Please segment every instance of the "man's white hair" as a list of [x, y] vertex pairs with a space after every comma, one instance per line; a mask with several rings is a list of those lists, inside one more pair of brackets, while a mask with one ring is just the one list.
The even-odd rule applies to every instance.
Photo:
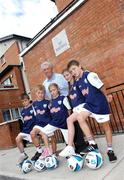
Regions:
[[48, 60], [44, 62], [41, 64], [41, 69], [43, 70], [46, 66], [52, 68], [53, 68], [53, 64], [49, 61]]

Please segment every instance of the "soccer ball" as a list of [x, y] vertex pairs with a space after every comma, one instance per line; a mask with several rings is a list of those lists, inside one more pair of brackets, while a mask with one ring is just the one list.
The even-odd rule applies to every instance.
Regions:
[[39, 159], [35, 162], [34, 167], [34, 169], [39, 172], [40, 172], [46, 169], [45, 163], [43, 159]]
[[24, 174], [25, 172], [25, 174], [30, 172], [32, 169], [32, 162], [29, 160], [25, 160], [22, 165], [21, 169]]
[[101, 167], [103, 163], [103, 158], [101, 154], [101, 153], [94, 151], [90, 152], [86, 155], [85, 161], [87, 166], [91, 169], [97, 169]]
[[67, 159], [67, 165], [70, 171], [77, 171], [81, 170], [84, 164], [84, 159], [81, 155], [77, 154], [75, 154], [73, 155]]
[[52, 155], [45, 158], [45, 164], [47, 169], [54, 169], [58, 167], [58, 162], [59, 164], [57, 157], [54, 155]]

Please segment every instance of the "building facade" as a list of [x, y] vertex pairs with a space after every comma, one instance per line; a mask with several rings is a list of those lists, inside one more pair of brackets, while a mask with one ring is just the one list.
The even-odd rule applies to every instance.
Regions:
[[1, 38], [0, 39], [0, 138], [1, 136], [0, 144], [0, 148], [4, 148], [11, 147], [16, 144], [15, 143], [15, 137], [19, 131], [19, 125], [18, 120], [20, 117], [20, 112], [22, 105], [20, 99], [20, 95], [25, 92], [25, 86], [24, 84], [21, 59], [20, 60], [19, 53], [24, 49], [22, 48], [26, 47], [26, 43], [31, 39], [29, 38], [28, 38], [16, 35], [11, 35]]
[[[0, 119], [2, 130], [0, 134], [6, 141], [0, 144], [0, 147], [8, 147], [14, 144], [14, 137], [17, 132], [15, 132], [15, 126], [10, 123], [7, 124], [3, 122], [4, 116], [4, 110], [8, 108], [9, 110], [8, 114], [12, 117], [17, 112], [16, 107], [21, 107], [19, 99], [20, 94], [25, 91], [34, 98], [34, 95], [32, 90], [37, 84], [41, 84], [45, 78], [41, 71], [40, 64], [46, 60], [50, 60], [55, 66], [55, 71], [61, 73], [62, 71], [70, 60], [75, 59], [79, 61], [85, 69], [98, 73], [105, 85], [107, 92], [113, 95], [113, 100], [110, 106], [112, 115], [111, 116], [111, 125], [113, 132], [124, 132], [124, 77], [124, 39], [124, 2], [121, 0], [116, 1], [116, 0], [74, 0], [52, 0], [57, 6], [59, 12], [57, 16], [50, 21], [34, 38], [30, 40], [23, 50], [21, 49], [21, 44], [14, 41], [11, 45], [11, 41], [6, 45], [1, 44], [2, 48], [1, 56], [0, 83], [1, 83], [0, 98], [3, 98], [0, 107]], [[93, 120], [90, 125], [93, 131], [95, 130], [99, 130], [97, 134], [102, 133], [102, 131], [97, 124], [93, 124]], [[3, 129], [5, 126], [10, 136], [5, 137]], [[8, 82], [12, 89], [6, 89]], [[3, 63], [9, 58], [9, 63]], [[5, 51], [5, 46], [8, 47]], [[18, 57], [20, 52], [20, 58]], [[10, 110], [14, 108], [16, 110]]]
[[[114, 130], [118, 132], [118, 127], [124, 132], [124, 128], [122, 124], [124, 124], [124, 95], [123, 97], [124, 89], [124, 47], [124, 17], [124, 2], [120, 0], [116, 1], [117, 0], [95, 0], [95, 2], [92, 0], [78, 0], [69, 1], [71, 0], [64, 1], [59, 0], [55, 1], [59, 11], [59, 14], [48, 24], [30, 41], [28, 45], [20, 55], [23, 59], [26, 69], [28, 76], [29, 83], [31, 90], [37, 84], [42, 83], [44, 77], [41, 71], [40, 67], [41, 63], [47, 59], [51, 61], [55, 66], [55, 72], [62, 72], [62, 69], [66, 67], [67, 63], [72, 59], [75, 59], [79, 61], [85, 69], [98, 73], [100, 77], [103, 81], [106, 87], [107, 93], [111, 93], [113, 97], [113, 101], [111, 105], [112, 111], [112, 125]], [[117, 119], [117, 123], [113, 122]]]

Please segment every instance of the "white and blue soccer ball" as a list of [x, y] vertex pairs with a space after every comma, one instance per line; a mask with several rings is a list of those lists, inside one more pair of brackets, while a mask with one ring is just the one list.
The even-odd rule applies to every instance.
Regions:
[[47, 169], [54, 169], [58, 167], [59, 162], [56, 156], [54, 155], [52, 155], [45, 158], [45, 165]]
[[75, 154], [71, 156], [67, 159], [67, 165], [70, 171], [79, 171], [83, 168], [84, 162], [84, 157], [82, 157], [82, 156], [78, 154]]
[[99, 169], [103, 164], [103, 158], [101, 154], [101, 153], [95, 151], [91, 151], [93, 152], [90, 152], [86, 155], [85, 162], [88, 168], [89, 167], [91, 169]]
[[33, 168], [32, 162], [29, 160], [25, 160], [22, 165], [21, 169], [24, 174], [25, 172], [25, 174], [30, 172]]
[[34, 169], [39, 172], [44, 171], [46, 168], [44, 159], [39, 159], [35, 162], [34, 167]]

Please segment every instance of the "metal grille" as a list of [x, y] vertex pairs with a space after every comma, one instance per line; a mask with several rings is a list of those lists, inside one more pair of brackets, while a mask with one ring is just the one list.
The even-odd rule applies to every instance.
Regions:
[[[124, 84], [120, 84], [120, 85], [115, 86], [107, 89], [108, 93], [112, 95], [113, 99], [111, 103], [109, 104], [110, 106], [111, 116], [110, 124], [112, 131], [113, 134], [122, 133], [124, 133]], [[102, 128], [99, 123], [97, 123], [94, 119], [90, 118], [89, 117], [88, 121], [87, 121], [90, 128], [94, 135], [104, 135], [104, 132]], [[57, 142], [63, 142], [63, 137], [60, 131], [58, 129], [55, 134], [55, 135]]]
[[[124, 133], [124, 84], [120, 84], [120, 85], [115, 86], [107, 89], [110, 95], [111, 94], [113, 98], [112, 102], [108, 105], [110, 105], [111, 116], [109, 117], [111, 117], [110, 124], [112, 131], [113, 134], [120, 133]], [[104, 132], [101, 127], [100, 124], [99, 124], [91, 118], [89, 118], [88, 123], [94, 135], [103, 135], [104, 133]]]

